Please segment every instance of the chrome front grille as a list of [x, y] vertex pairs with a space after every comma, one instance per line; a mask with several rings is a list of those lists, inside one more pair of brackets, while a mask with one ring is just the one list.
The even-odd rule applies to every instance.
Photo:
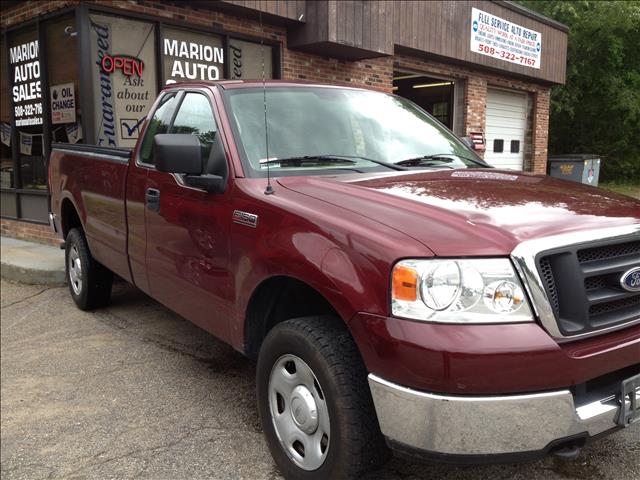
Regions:
[[558, 340], [564, 341], [595, 335], [640, 322], [640, 292], [629, 292], [621, 287], [620, 280], [624, 273], [632, 268], [640, 266], [640, 224], [620, 227], [547, 237], [523, 242], [512, 253], [512, 258], [524, 282], [536, 312], [544, 328]]
[[640, 241], [620, 242], [607, 239], [594, 244], [562, 247], [541, 253], [538, 257], [538, 267], [543, 284], [553, 310], [559, 329], [563, 335], [568, 336], [587, 333], [629, 322], [640, 317], [640, 293], [627, 292], [620, 285], [620, 279], [625, 272], [632, 268], [640, 266]]

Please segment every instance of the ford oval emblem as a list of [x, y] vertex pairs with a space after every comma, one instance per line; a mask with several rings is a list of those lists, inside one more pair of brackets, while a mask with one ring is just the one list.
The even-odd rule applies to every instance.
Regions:
[[640, 292], [640, 267], [635, 267], [624, 273], [620, 279], [620, 284], [622, 288], [630, 292]]

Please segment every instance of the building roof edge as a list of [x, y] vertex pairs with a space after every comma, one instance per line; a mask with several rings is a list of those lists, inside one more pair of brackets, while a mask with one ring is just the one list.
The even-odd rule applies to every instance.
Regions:
[[490, 0], [494, 3], [510, 10], [528, 17], [532, 19], [548, 25], [561, 31], [565, 32], [569, 32], [569, 27], [564, 24], [534, 11], [511, 0]]

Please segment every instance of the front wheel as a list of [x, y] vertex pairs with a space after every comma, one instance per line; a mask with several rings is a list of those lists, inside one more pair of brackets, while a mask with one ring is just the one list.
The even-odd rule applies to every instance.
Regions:
[[258, 404], [262, 425], [271, 453], [285, 478], [305, 480], [335, 478], [356, 478], [362, 473], [382, 464], [390, 456], [379, 428], [367, 381], [367, 373], [355, 343], [342, 322], [332, 317], [308, 317], [281, 322], [269, 332], [260, 350], [257, 369], [257, 388]]
[[93, 258], [90, 252], [84, 233], [80, 230], [75, 228], [70, 230], [66, 237], [65, 258], [67, 279], [71, 296], [78, 307], [83, 310], [89, 310], [106, 305], [110, 298], [113, 280], [113, 273]]

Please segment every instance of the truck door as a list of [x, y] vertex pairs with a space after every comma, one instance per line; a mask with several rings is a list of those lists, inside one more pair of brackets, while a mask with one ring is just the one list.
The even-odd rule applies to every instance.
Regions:
[[162, 134], [167, 132], [180, 100], [181, 92], [177, 91], [171, 91], [162, 95], [157, 102], [155, 109], [146, 127], [142, 141], [130, 162], [127, 178], [126, 206], [128, 230], [128, 256], [134, 284], [146, 293], [150, 294], [146, 265], [147, 234], [145, 220], [145, 210], [147, 181], [147, 174], [154, 164], [153, 155], [153, 139], [156, 134]]
[[[223, 194], [211, 193], [185, 185], [180, 175], [161, 172], [149, 167], [146, 180], [146, 195], [145, 220], [147, 239], [146, 248], [146, 263], [151, 295], [160, 302], [222, 339], [228, 339], [227, 320], [232, 314], [229, 308], [231, 303], [227, 296], [231, 289], [228, 266], [229, 234], [232, 216], [230, 187]], [[205, 166], [214, 141], [221, 141], [214, 117], [213, 100], [207, 91], [187, 91], [182, 95], [178, 109], [167, 133], [190, 133], [197, 136], [201, 143]]]

